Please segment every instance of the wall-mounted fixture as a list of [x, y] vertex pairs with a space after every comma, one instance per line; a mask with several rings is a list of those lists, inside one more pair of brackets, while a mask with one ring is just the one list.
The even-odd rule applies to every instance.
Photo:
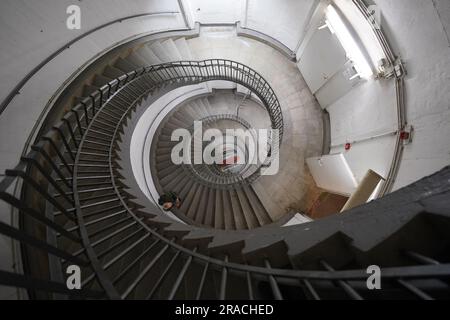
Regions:
[[414, 130], [413, 126], [409, 125], [406, 128], [399, 132], [400, 139], [402, 140], [402, 141], [404, 145], [408, 145], [408, 144], [412, 143]]
[[346, 151], [350, 151], [351, 147], [352, 147], [351, 143], [346, 143], [344, 147]]

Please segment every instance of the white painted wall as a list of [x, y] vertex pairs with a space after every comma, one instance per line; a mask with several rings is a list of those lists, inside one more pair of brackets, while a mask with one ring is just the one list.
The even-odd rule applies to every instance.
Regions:
[[[126, 1], [100, 0], [77, 2], [81, 8], [81, 30], [67, 30], [66, 25], [66, 7], [73, 2], [67, 0], [19, 1], [8, 1], [1, 1], [0, 38], [0, 59], [2, 67], [0, 71], [0, 99], [5, 98], [10, 91], [23, 77], [48, 56], [64, 44], [81, 34], [95, 27], [118, 18], [146, 12], [179, 11], [177, 2], [173, 0], [168, 1], [144, 0]], [[69, 77], [80, 69], [84, 63], [104, 50], [112, 47], [124, 40], [138, 36], [166, 30], [184, 28], [184, 21], [179, 13], [159, 16], [144, 17], [124, 21], [99, 30], [78, 42], [51, 61], [37, 74], [31, 78], [21, 91], [0, 116], [0, 175], [6, 169], [16, 165], [26, 141], [39, 117], [57, 90]]]
[[238, 21], [241, 21], [244, 16], [245, 8], [245, 0], [189, 0], [190, 8], [192, 10], [192, 14], [195, 21], [206, 24], [215, 23], [234, 23]]
[[234, 23], [240, 21], [243, 26], [263, 33], [276, 39], [294, 51], [298, 45], [303, 36], [307, 22], [308, 22], [312, 11], [318, 2], [317, 0], [210, 0], [189, 0], [190, 7], [195, 21], [206, 24], [215, 23]]
[[397, 127], [396, 98], [393, 80], [368, 80], [331, 105], [327, 109], [330, 114], [331, 126], [331, 143], [333, 147], [331, 153], [336, 153], [345, 152], [348, 162], [358, 181], [362, 179], [368, 170], [372, 169], [384, 177], [387, 176], [394, 153], [395, 136], [379, 138], [369, 141], [365, 141], [353, 144], [351, 149], [346, 153], [344, 149], [345, 143], [359, 141], [396, 131]]
[[[0, 84], [0, 97], [4, 97], [30, 70], [57, 49], [86, 31], [115, 19], [142, 13], [159, 12], [167, 11], [178, 12], [179, 8], [176, 0], [159, 1], [155, 0], [135, 0], [131, 1], [109, 0], [74, 1], [68, 0], [41, 0], [37, 1], [29, 0], [20, 1], [14, 0], [2, 0], [0, 4], [1, 17], [0, 22], [0, 40], [2, 44], [0, 48], [0, 58], [2, 62], [0, 73], [2, 80]], [[66, 9], [70, 4], [75, 4], [81, 7], [81, 30], [67, 30], [66, 25]], [[108, 42], [111, 38], [116, 42], [121, 40], [122, 33], [114, 33], [109, 35], [102, 35], [102, 37], [90, 38], [94, 42], [98, 42], [99, 48], [104, 42]], [[166, 16], [159, 20], [157, 29], [167, 28]], [[174, 23], [178, 26], [182, 26], [182, 18], [177, 14]], [[148, 23], [151, 18], [146, 17], [137, 19], [142, 23]], [[136, 31], [142, 32], [135, 24]], [[128, 27], [124, 23], [123, 30]]]
[[376, 0], [383, 14], [382, 25], [397, 54], [405, 61], [408, 72], [406, 79], [406, 104], [407, 120], [415, 129], [413, 144], [408, 145], [405, 149], [399, 173], [395, 188], [399, 188], [437, 171], [450, 164], [450, 44], [447, 36], [450, 31], [450, 2], [446, 0], [425, 1], [421, 0]]
[[308, 23], [313, 10], [319, 1], [313, 0], [248, 0], [248, 10], [247, 14], [246, 27], [262, 32], [278, 40], [294, 51], [295, 51], [300, 41], [303, 37], [307, 23]]
[[[391, 136], [373, 140], [364, 141], [368, 138], [396, 131], [397, 125], [397, 117], [395, 89], [393, 80], [357, 79], [349, 81], [348, 67], [351, 65], [342, 46], [336, 36], [327, 28], [318, 31], [318, 25], [322, 25], [324, 6], [322, 10], [317, 12], [307, 38], [298, 53], [299, 61], [298, 65], [312, 91], [323, 108], [329, 112], [331, 125], [331, 154], [344, 154], [347, 162], [357, 181], [361, 181], [370, 168], [386, 178], [394, 155], [395, 137]], [[349, 151], [343, 150], [346, 142], [356, 142]]]

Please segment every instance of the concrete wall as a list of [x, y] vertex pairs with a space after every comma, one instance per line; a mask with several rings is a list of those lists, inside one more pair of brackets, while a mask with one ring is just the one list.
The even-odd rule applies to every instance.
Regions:
[[[297, 54], [299, 60], [298, 67], [304, 74], [308, 84], [323, 108], [327, 110], [330, 116], [331, 134], [331, 154], [344, 154], [350, 168], [357, 181], [361, 181], [370, 168], [384, 177], [387, 177], [394, 154], [395, 136], [384, 136], [385, 134], [395, 132], [397, 128], [397, 112], [395, 88], [394, 80], [379, 80], [374, 78], [349, 80], [352, 65], [336, 35], [331, 33], [328, 28], [319, 30], [318, 26], [323, 25], [326, 2], [322, 1], [323, 8], [315, 13], [306, 38]], [[352, 143], [352, 149], [345, 151], [345, 143]], [[381, 135], [381, 138], [369, 139]], [[338, 0], [337, 4], [343, 2]], [[361, 23], [366, 23], [364, 19]]]
[[[2, 80], [0, 84], [0, 97], [4, 97], [14, 86], [20, 80], [34, 67], [58, 48], [83, 33], [105, 23], [119, 18], [142, 13], [171, 11], [178, 12], [179, 8], [176, 0], [157, 1], [153, 0], [135, 0], [131, 1], [109, 0], [78, 1], [62, 0], [19, 1], [13, 0], [3, 0], [0, 4], [1, 17], [0, 24], [0, 38], [2, 45], [0, 49], [0, 58], [2, 62], [0, 73]], [[79, 6], [81, 10], [81, 30], [69, 30], [66, 26], [66, 20], [68, 16], [66, 9], [71, 3]], [[97, 42], [98, 49], [111, 38], [116, 42], [121, 40], [122, 33], [104, 34], [100, 37], [90, 37], [91, 43], [87, 42], [84, 46], [88, 46]], [[165, 21], [169, 18], [165, 16], [158, 19], [156, 29], [162, 29], [170, 27]], [[119, 29], [136, 28], [133, 32], [142, 32], [137, 24], [133, 26], [126, 23]], [[182, 19], [177, 15], [174, 22], [173, 26], [181, 26]], [[146, 17], [138, 19], [140, 23], [148, 23], [151, 18]], [[147, 25], [147, 29], [151, 26]]]
[[243, 27], [250, 28], [268, 35], [278, 40], [291, 49], [295, 51], [303, 36], [306, 25], [313, 9], [318, 1], [314, 0], [231, 0], [221, 1], [217, 0], [213, 1], [209, 0], [189, 0], [194, 20], [203, 23], [233, 23], [240, 21]]
[[399, 188], [437, 171], [450, 163], [450, 44], [448, 36], [450, 29], [450, 2], [446, 0], [435, 0], [431, 1], [417, 0], [376, 0], [383, 14], [382, 25], [397, 54], [406, 62], [408, 73], [406, 80], [406, 104], [407, 120], [415, 129], [414, 139], [412, 144], [406, 147], [395, 187]]
[[194, 21], [207, 24], [212, 23], [234, 23], [243, 19], [244, 15], [245, 7], [245, 0], [230, 0], [224, 1], [212, 0], [188, 0]]
[[318, 1], [314, 0], [305, 0], [301, 1], [295, 0], [248, 0], [248, 9], [247, 14], [246, 27], [262, 32], [278, 40], [291, 49], [295, 51], [304, 34], [306, 26], [314, 8]]
[[[331, 105], [327, 109], [330, 114], [331, 130], [331, 153], [338, 153], [345, 152], [348, 163], [357, 180], [361, 180], [370, 168], [386, 178], [394, 155], [395, 137], [391, 136], [366, 141], [367, 138], [374, 137], [395, 131], [397, 127], [397, 118], [395, 90], [393, 81], [375, 80], [368, 80]], [[348, 142], [355, 142], [349, 151], [345, 151], [344, 145]]]
[[252, 39], [235, 36], [235, 31], [232, 27], [210, 28], [205, 27], [201, 32], [201, 37], [190, 39], [188, 43], [194, 57], [201, 60], [214, 58], [229, 59], [242, 63], [257, 71], [271, 86], [279, 100], [283, 114], [284, 128], [283, 143], [280, 150], [280, 170], [277, 175], [261, 177], [254, 185], [256, 192], [267, 203], [263, 203], [276, 218], [286, 213], [283, 210], [289, 207], [301, 212], [308, 208], [317, 190], [305, 162], [306, 158], [321, 155], [323, 139], [323, 127], [322, 110], [313, 97], [295, 63], [291, 61], [274, 48]]
[[[443, 0], [379, 0], [374, 1], [382, 11], [381, 25], [396, 55], [400, 56], [406, 64], [408, 74], [405, 80], [406, 88], [406, 112], [407, 120], [415, 129], [413, 144], [406, 146], [400, 166], [400, 170], [394, 189], [400, 188], [441, 169], [450, 163], [450, 85], [450, 45], [449, 41], [450, 21], [450, 2]], [[392, 161], [395, 137], [383, 135], [395, 131], [397, 120], [394, 84], [392, 80], [378, 80], [370, 79], [360, 83], [349, 92], [327, 107], [331, 119], [332, 153], [344, 152], [344, 143], [358, 141], [345, 155], [358, 180], [362, 178], [368, 169], [372, 169], [385, 177]], [[378, 135], [383, 137], [365, 140]]]

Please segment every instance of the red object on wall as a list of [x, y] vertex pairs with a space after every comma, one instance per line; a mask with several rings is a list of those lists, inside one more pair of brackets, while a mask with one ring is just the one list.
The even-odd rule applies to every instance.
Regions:
[[402, 131], [400, 134], [400, 139], [403, 140], [409, 140], [410, 138], [410, 133], [405, 131]]
[[348, 151], [351, 149], [351, 144], [350, 143], [346, 143], [345, 146], [345, 150]]
[[223, 162], [218, 165], [221, 166], [225, 166], [230, 165], [237, 164], [239, 159], [238, 158], [237, 156], [234, 156], [224, 160]]

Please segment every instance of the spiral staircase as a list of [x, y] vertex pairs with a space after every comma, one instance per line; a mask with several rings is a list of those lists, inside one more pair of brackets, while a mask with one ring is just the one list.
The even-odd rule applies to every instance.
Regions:
[[[183, 128], [192, 132], [195, 121], [202, 121], [205, 129], [245, 129], [257, 127], [280, 130], [279, 141], [283, 145], [284, 120], [279, 101], [272, 87], [258, 72], [239, 62], [220, 59], [202, 60], [190, 51], [189, 40], [183, 37], [170, 38], [137, 45], [111, 60], [104, 58], [103, 67], [86, 81], [77, 83], [77, 90], [71, 91], [70, 104], [55, 107], [56, 112], [63, 113], [61, 121], [46, 124], [47, 132], [43, 132], [31, 149], [0, 183], [0, 199], [14, 207], [21, 220], [18, 228], [0, 223], [0, 233], [19, 242], [24, 264], [23, 274], [0, 271], [0, 284], [26, 289], [29, 298], [52, 299], [365, 299], [449, 299], [449, 284], [450, 168], [398, 191], [341, 215], [290, 227], [282, 227], [286, 212], [280, 213], [264, 191], [265, 185], [260, 179], [263, 162], [232, 174], [207, 165], [174, 165], [169, 154], [176, 142], [171, 139], [172, 130]], [[136, 179], [131, 146], [136, 127], [146, 112], [168, 93], [189, 86], [198, 86], [208, 89], [200, 95], [178, 104], [156, 124], [149, 151], [151, 180], [145, 180], [145, 184], [154, 183], [154, 192], [146, 190]], [[154, 196], [169, 191], [178, 192], [183, 204], [168, 215], [156, 205]], [[381, 266], [383, 274], [383, 289], [372, 291], [366, 287], [366, 268], [371, 265]], [[245, 118], [236, 111], [236, 105], [218, 104], [219, 95], [233, 96], [238, 105], [250, 104], [261, 117]], [[82, 267], [82, 285], [80, 290], [68, 290], [65, 284], [68, 275], [65, 271], [70, 264]], [[17, 198], [11, 188], [17, 181], [21, 191]], [[233, 89], [219, 88], [225, 83]], [[284, 150], [270, 152], [273, 157]], [[264, 119], [254, 123], [255, 118]]]
[[206, 111], [194, 118], [188, 113], [189, 109], [185, 108], [175, 113], [163, 126], [155, 147], [154, 171], [159, 181], [158, 191], [162, 194], [166, 191], [174, 190], [183, 200], [183, 204], [179, 209], [179, 216], [185, 216], [191, 219], [190, 224], [197, 224], [219, 229], [231, 230], [236, 229], [253, 229], [274, 222], [250, 184], [246, 183], [246, 179], [259, 168], [257, 164], [250, 168], [241, 168], [247, 172], [227, 173], [213, 165], [179, 166], [173, 164], [170, 157], [171, 151], [176, 143], [171, 141], [171, 133], [174, 128], [188, 128], [196, 121], [202, 121], [204, 130], [221, 128], [228, 129], [249, 129], [250, 125], [242, 120], [230, 114], [215, 115], [206, 98], [199, 101], [205, 101]]

